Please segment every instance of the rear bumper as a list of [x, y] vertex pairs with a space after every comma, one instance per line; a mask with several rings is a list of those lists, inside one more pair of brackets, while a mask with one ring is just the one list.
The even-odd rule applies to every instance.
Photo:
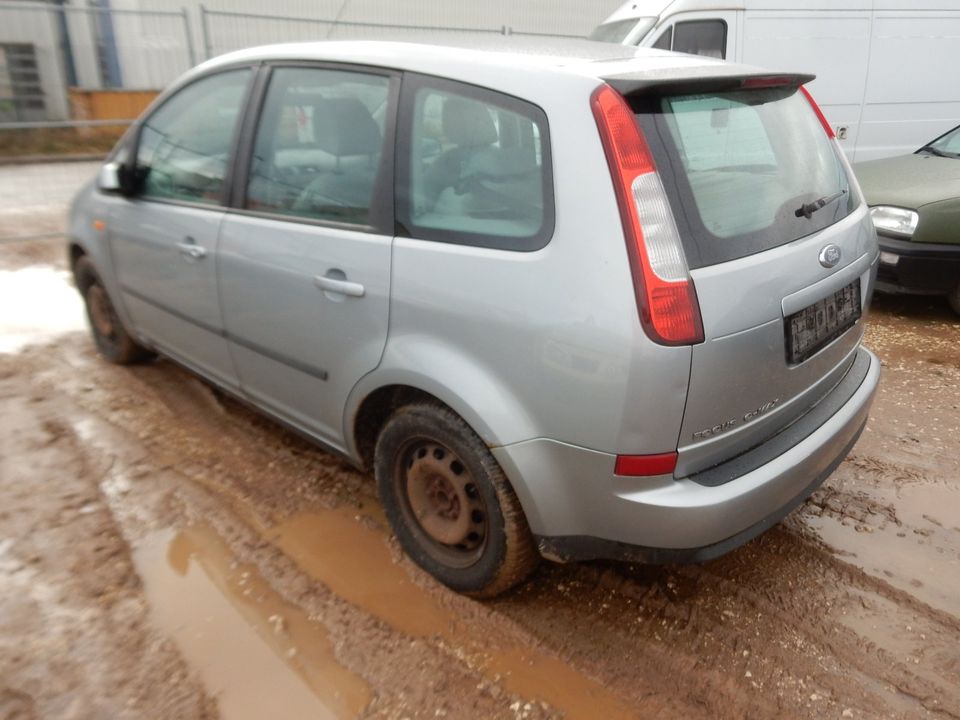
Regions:
[[879, 379], [879, 360], [863, 347], [846, 377], [817, 407], [826, 403], [831, 413], [815, 427], [799, 433], [788, 429], [759, 448], [707, 472], [733, 473], [733, 479], [711, 486], [690, 478], [629, 478], [613, 475], [615, 456], [546, 440], [536, 440], [495, 449], [494, 454], [514, 483], [544, 557], [562, 561], [610, 558], [649, 562], [697, 562], [716, 557], [742, 544], [771, 527], [802, 503], [841, 463], [862, 433]]
[[881, 235], [878, 239], [881, 252], [881, 258], [877, 281], [877, 290], [889, 293], [920, 294], [946, 294], [954, 290], [960, 283], [960, 245], [919, 243], [889, 238]]

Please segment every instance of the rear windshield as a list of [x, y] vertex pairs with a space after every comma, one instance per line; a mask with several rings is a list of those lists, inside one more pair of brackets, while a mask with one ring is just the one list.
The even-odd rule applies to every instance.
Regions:
[[[847, 216], [858, 203], [836, 150], [804, 96], [793, 87], [649, 98], [633, 102], [670, 199], [691, 268], [703, 267], [750, 255], [797, 240], [827, 227]], [[820, 199], [832, 199], [816, 212], [798, 215], [797, 210]]]

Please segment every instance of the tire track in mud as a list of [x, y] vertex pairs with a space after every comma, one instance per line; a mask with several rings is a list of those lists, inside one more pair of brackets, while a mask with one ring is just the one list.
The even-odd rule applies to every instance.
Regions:
[[[595, 564], [545, 567], [526, 587], [485, 607], [470, 605], [469, 632], [479, 635], [513, 634], [578, 668], [641, 708], [691, 716], [820, 717], [854, 709], [858, 716], [914, 716], [924, 713], [957, 717], [957, 690], [949, 670], [960, 631], [956, 616], [932, 608], [912, 596], [836, 557], [813, 533], [792, 521], [789, 529], [777, 528], [747, 547], [706, 566], [649, 568]], [[128, 371], [99, 365], [70, 343], [74, 366], [100, 380], [92, 391], [80, 387], [75, 399], [89, 411], [140, 437], [155, 461], [213, 493], [209, 513], [221, 517], [225, 504], [249, 526], [247, 531], [218, 529], [249, 552], [266, 552], [258, 567], [270, 566], [273, 549], [251, 528], [311, 506], [377, 508], [370, 480], [165, 362]], [[881, 643], [874, 643], [841, 622], [841, 613], [852, 608], [883, 622], [891, 611], [925, 628], [927, 637], [946, 637], [935, 647], [944, 672], [919, 675]], [[828, 487], [810, 506], [862, 524], [901, 523], [894, 509], [865, 495]], [[463, 599], [439, 589], [406, 563], [406, 571], [440, 606], [463, 612]], [[475, 660], [465, 656], [462, 647], [434, 638], [418, 640], [460, 667], [476, 673]], [[294, 600], [305, 607], [313, 596], [326, 597], [327, 614], [343, 616], [347, 610], [330, 610], [337, 596], [314, 582]], [[268, 578], [273, 586], [303, 585], [302, 572], [295, 565]], [[64, 369], [48, 357], [44, 373], [51, 388]], [[478, 673], [477, 686], [502, 689], [502, 683]], [[397, 632], [381, 627], [387, 645], [398, 643]], [[860, 471], [883, 474], [880, 464], [861, 463]]]
[[[230, 504], [232, 514], [240, 517], [259, 539], [241, 542], [249, 550], [264, 544], [264, 531], [278, 515], [289, 514], [303, 504], [336, 505], [344, 501], [335, 490], [321, 489], [324, 479], [342, 480], [345, 470], [341, 462], [308, 447], [280, 429], [272, 432], [253, 431], [241, 414], [209, 414], [209, 404], [218, 400], [206, 386], [164, 363], [135, 370], [129, 391], [101, 384], [75, 398], [83, 408], [140, 439], [161, 467], [174, 472], [215, 493], [218, 504]], [[423, 586], [415, 592], [415, 600], [435, 602], [435, 614], [446, 614], [460, 630], [451, 634], [437, 628], [421, 636], [433, 647], [451, 655], [470, 672], [477, 673], [478, 684], [498, 694], [516, 697], [523, 716], [535, 717], [537, 705], [529, 700], [563, 699], [553, 710], [567, 711], [569, 717], [588, 717], [598, 710], [606, 717], [634, 717], [634, 709], [618, 708], [618, 697], [643, 700], [645, 710], [696, 717], [702, 715], [681, 699], [670, 698], [638, 672], [622, 694], [613, 693], [557, 657], [552, 650], [537, 643], [515, 623], [495, 618], [484, 606], [440, 588], [405, 561], [403, 571]], [[261, 474], [265, 468], [294, 495], [280, 498]], [[371, 484], [358, 476], [365, 488], [355, 488], [357, 501], [371, 505]], [[418, 636], [393, 618], [387, 625], [416, 641]], [[378, 542], [386, 549], [383, 527], [377, 529]], [[276, 443], [288, 447], [288, 453], [276, 453]], [[591, 703], [586, 706], [570, 689], [574, 689]], [[173, 458], [169, 448], [177, 448]]]
[[[911, 596], [833, 557], [828, 550], [810, 544], [787, 529], [777, 528], [749, 546], [709, 565], [664, 569], [650, 581], [650, 569], [639, 570], [642, 581], [618, 568], [609, 568], [593, 577], [598, 583], [628, 597], [640, 597], [651, 615], [648, 624], [664, 623], [692, 641], [718, 635], [719, 646], [734, 649], [726, 655], [755, 679], [759, 675], [746, 658], [756, 658], [756, 648], [743, 641], [761, 629], [769, 647], [779, 645], [785, 653], [767, 678], [775, 679], [781, 667], [790, 666], [789, 674], [814, 677], [830, 695], [842, 701], [849, 688], [850, 670], [857, 671], [859, 685], [874, 685], [874, 691], [857, 698], [865, 703], [864, 709], [885, 716], [893, 709], [909, 715], [917, 709], [907, 704], [892, 707], [880, 696], [885, 687], [893, 687], [931, 712], [955, 718], [959, 710], [955, 699], [949, 700], [950, 690], [956, 688], [956, 665], [944, 672], [937, 683], [919, 677], [904, 663], [837, 622], [837, 606], [843, 606], [856, 591], [874, 593], [925, 619], [929, 625], [927, 637], [950, 636], [939, 644], [953, 650], [952, 662], [957, 663], [957, 619], [928, 607]], [[686, 595], [706, 601], [688, 610], [676, 608], [677, 599], [685, 594], [676, 588], [685, 582], [693, 585]], [[777, 578], [788, 577], [793, 591], [785, 592]], [[737, 662], [737, 650], [747, 644], [745, 662]], [[743, 619], [752, 613], [762, 620], [760, 627]], [[801, 584], [810, 590], [799, 592]], [[590, 577], [591, 569], [582, 569]]]

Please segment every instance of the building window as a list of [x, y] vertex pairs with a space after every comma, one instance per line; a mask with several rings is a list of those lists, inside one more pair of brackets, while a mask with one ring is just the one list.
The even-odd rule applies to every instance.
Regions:
[[0, 121], [8, 122], [38, 120], [45, 119], [46, 107], [36, 57], [34, 44], [18, 43], [16, 44], [0, 44]]

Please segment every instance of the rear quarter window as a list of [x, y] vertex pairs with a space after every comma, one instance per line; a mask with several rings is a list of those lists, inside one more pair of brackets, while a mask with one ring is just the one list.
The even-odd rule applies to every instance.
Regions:
[[408, 76], [402, 101], [397, 180], [397, 217], [408, 235], [420, 239], [520, 251], [538, 250], [549, 241], [554, 225], [551, 160], [547, 119], [541, 108], [511, 96], [456, 82], [422, 76]]

